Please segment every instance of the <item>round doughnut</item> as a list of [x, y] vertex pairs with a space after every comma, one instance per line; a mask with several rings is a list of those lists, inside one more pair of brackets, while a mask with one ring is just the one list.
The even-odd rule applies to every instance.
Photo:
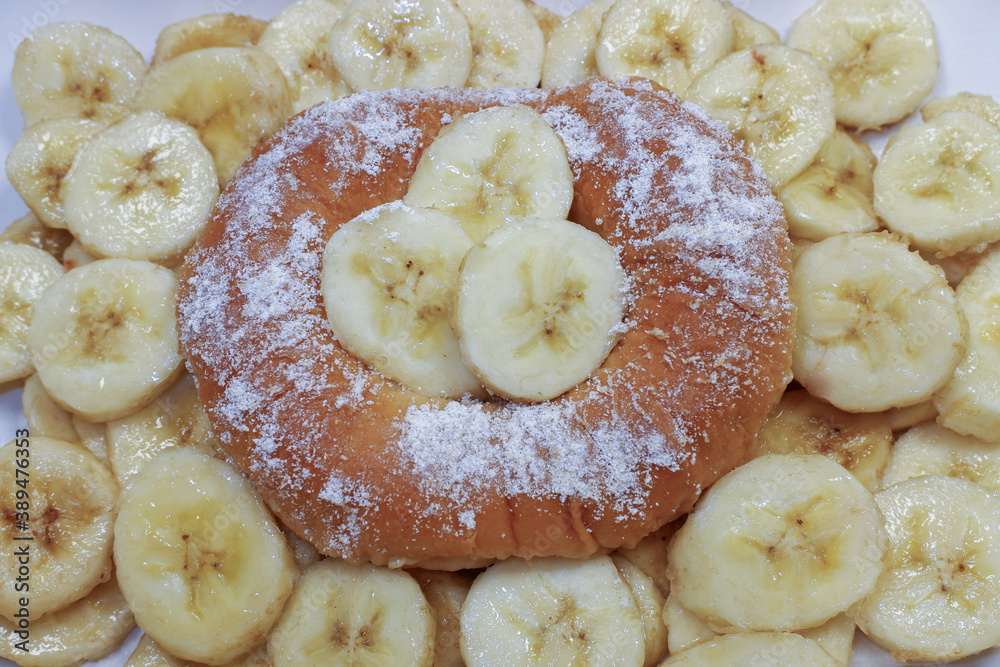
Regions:
[[[789, 379], [793, 313], [787, 289], [789, 245], [783, 213], [766, 180], [724, 129], [700, 111], [646, 80], [595, 80], [557, 90], [452, 90], [365, 92], [314, 107], [291, 119], [277, 135], [257, 149], [232, 180], [183, 268], [179, 304], [181, 335], [208, 414], [223, 445], [286, 524], [326, 554], [391, 566], [468, 567], [511, 556], [557, 555], [580, 558], [635, 542], [691, 508], [705, 487], [747, 459], [759, 425]], [[336, 228], [369, 208], [402, 197], [423, 149], [455, 116], [493, 105], [519, 103], [540, 111], [565, 143], [576, 183], [570, 219], [598, 233], [617, 250], [629, 279], [627, 332], [594, 376], [557, 399], [537, 404], [429, 399], [383, 377], [341, 348], [327, 322], [320, 289], [321, 255]]]

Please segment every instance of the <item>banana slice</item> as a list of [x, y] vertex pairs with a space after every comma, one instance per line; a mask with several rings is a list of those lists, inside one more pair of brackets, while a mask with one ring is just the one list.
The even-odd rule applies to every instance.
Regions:
[[485, 88], [504, 86], [531, 88], [537, 87], [540, 81], [545, 51], [545, 38], [537, 22], [522, 0], [494, 0], [488, 3], [477, 0], [451, 0], [468, 20], [473, 58], [472, 70], [465, 85], [472, 87]]
[[66, 224], [85, 249], [95, 255], [176, 264], [206, 223], [219, 194], [218, 182], [212, 157], [192, 128], [159, 112], [147, 111], [128, 116], [94, 137], [78, 154], [62, 185]]
[[547, 42], [543, 65], [541, 82], [542, 86], [552, 88], [571, 85], [599, 75], [596, 54], [599, 34], [604, 16], [616, 0], [593, 0], [575, 10], [555, 27]]
[[63, 265], [66, 271], [89, 264], [99, 259], [85, 250], [84, 250], [78, 239], [74, 239], [66, 249], [63, 255]]
[[240, 16], [229, 13], [217, 13], [190, 18], [167, 26], [162, 30], [157, 38], [152, 62], [153, 66], [188, 52], [205, 48], [218, 47], [247, 47], [257, 45], [262, 33], [269, 24], [265, 21], [248, 16]]
[[874, 189], [872, 176], [877, 162], [870, 147], [838, 128], [825, 142], [810, 165], [776, 193], [784, 206], [789, 225], [789, 233], [796, 237], [816, 241], [843, 232], [868, 232], [877, 230], [879, 226], [873, 203]]
[[127, 114], [147, 67], [142, 55], [123, 38], [102, 27], [83, 22], [60, 21], [43, 25], [32, 32], [16, 49], [11, 82], [15, 100], [23, 115], [26, 128], [42, 120], [57, 118], [80, 118], [109, 123]]
[[719, 636], [707, 623], [682, 604], [675, 593], [670, 593], [666, 598], [663, 616], [663, 620], [668, 632], [668, 647], [670, 655], [674, 655]]
[[934, 405], [933, 400], [929, 399], [913, 405], [900, 408], [893, 408], [883, 412], [894, 434], [901, 432], [925, 421], [931, 421], [936, 419], [938, 413]]
[[30, 432], [35, 435], [42, 435], [55, 439], [79, 443], [80, 437], [74, 427], [72, 415], [56, 404], [48, 394], [37, 375], [32, 375], [25, 380], [22, 395], [22, 407]]
[[15, 624], [5, 618], [0, 618], [0, 657], [14, 661], [23, 667], [64, 667], [86, 661], [97, 661], [118, 649], [135, 626], [133, 614], [120, 591], [116, 579], [112, 578], [98, 585], [83, 598], [62, 609], [51, 612], [40, 618], [32, 618], [27, 633], [26, 653], [17, 647], [23, 638]]
[[685, 97], [706, 109], [712, 117], [726, 125], [751, 156], [757, 159], [772, 184], [780, 188], [805, 169], [814, 159], [835, 128], [833, 88], [827, 76], [811, 56], [780, 45], [763, 45], [734, 53], [718, 61], [692, 82]]
[[961, 92], [955, 95], [944, 98], [933, 98], [922, 107], [920, 111], [922, 119], [927, 122], [949, 111], [964, 111], [974, 114], [1000, 128], [1000, 105], [990, 97], [966, 92]]
[[1000, 442], [1000, 331], [997, 326], [997, 310], [1000, 303], [1000, 251], [993, 251], [982, 259], [956, 289], [957, 301], [969, 325], [968, 347], [953, 376], [934, 398], [934, 404], [939, 413], [937, 421], [951, 430], [989, 442]]
[[882, 520], [871, 493], [852, 475], [835, 462], [819, 455], [770, 455], [755, 459], [718, 480], [703, 496], [669, 546], [671, 590], [680, 604], [704, 620], [713, 631], [741, 630], [792, 630], [819, 626], [872, 591], [888, 546]]
[[863, 414], [849, 413], [814, 398], [804, 390], [787, 391], [763, 424], [758, 434], [755, 457], [770, 454], [821, 454], [837, 462], [859, 479], [872, 494], [878, 490], [882, 472], [889, 460], [894, 438], [888, 420], [883, 413]]
[[124, 259], [104, 259], [71, 271], [55, 282], [37, 303], [29, 332], [28, 346], [42, 382], [53, 399], [62, 406], [95, 422], [117, 418], [146, 405], [175, 379], [181, 364], [175, 312], [176, 277], [170, 270], [151, 263]]
[[644, 667], [651, 667], [658, 664], [666, 656], [668, 644], [667, 628], [663, 621], [665, 598], [651, 577], [636, 565], [619, 555], [611, 554], [612, 561], [629, 590], [639, 612], [643, 630], [645, 653]]
[[794, 22], [788, 35], [787, 46], [813, 54], [833, 81], [836, 101], [836, 118], [839, 123], [860, 130], [876, 129], [900, 120], [915, 110], [934, 87], [939, 63], [932, 18], [920, 0], [820, 0]]
[[732, 50], [734, 32], [730, 14], [719, 0], [618, 0], [607, 12], [602, 23], [596, 53], [599, 74], [611, 78], [619, 78], [636, 75], [651, 79], [682, 97], [694, 77]]
[[76, 118], [63, 118], [41, 121], [27, 129], [14, 144], [6, 160], [6, 172], [9, 180], [31, 210], [49, 227], [66, 229], [65, 210], [62, 186], [65, 177], [84, 143], [104, 127], [103, 123]]
[[995, 443], [987, 443], [973, 437], [959, 434], [933, 422], [928, 422], [911, 428], [899, 437], [894, 446], [883, 480], [883, 487], [887, 488], [905, 480], [926, 475], [933, 475], [963, 478], [993, 492], [1000, 492], [1000, 452]]
[[161, 451], [173, 447], [190, 447], [210, 456], [218, 456], [219, 445], [200, 401], [193, 376], [185, 375], [150, 405], [125, 417], [107, 423], [107, 449], [112, 471], [122, 489]]
[[33, 632], [34, 620], [78, 600], [111, 576], [112, 528], [118, 492], [117, 486], [107, 469], [94, 457], [77, 444], [36, 435], [12, 441], [0, 449], [0, 506], [7, 527], [0, 535], [3, 546], [0, 563], [7, 584], [0, 591], [0, 615], [13, 620], [23, 607], [18, 600], [29, 596]]
[[464, 667], [460, 646], [460, 612], [474, 578], [469, 572], [452, 572], [418, 569], [407, 571], [418, 583], [428, 603], [435, 622], [434, 655], [433, 667]]
[[273, 134], [291, 114], [291, 95], [285, 78], [274, 59], [261, 49], [248, 47], [215, 47], [189, 52], [150, 68], [135, 103], [136, 110], [158, 110], [195, 128], [202, 142], [213, 155], [220, 184], [226, 184], [255, 145]]
[[[127, 661], [124, 667], [202, 667], [203, 663], [197, 663], [177, 658], [166, 651], [153, 640], [149, 635], [143, 634]], [[272, 662], [270, 658], [267, 643], [263, 643], [253, 649], [246, 654], [226, 663], [224, 667], [272, 667]]]
[[842, 234], [825, 239], [800, 252], [793, 265], [791, 290], [798, 312], [792, 367], [794, 377], [812, 394], [848, 412], [875, 412], [925, 401], [948, 381], [963, 355], [967, 340], [967, 326], [954, 294], [939, 268], [931, 266], [903, 243], [886, 233], [870, 234]]
[[28, 213], [10, 223], [0, 234], [0, 242], [5, 241], [29, 245], [43, 250], [51, 255], [61, 262], [67, 249], [74, 240], [70, 233], [63, 229], [56, 229], [43, 224], [33, 212]]
[[851, 657], [855, 632], [857, 626], [849, 614], [843, 613], [836, 616], [824, 624], [815, 628], [805, 629], [796, 633], [819, 644], [836, 662], [841, 667], [848, 667]]
[[531, 0], [521, 0], [535, 19], [547, 43], [551, 35], [562, 19], [560, 15], [541, 5]]
[[322, 288], [327, 316], [338, 341], [351, 353], [389, 377], [429, 396], [459, 397], [465, 394], [484, 395], [479, 381], [463, 364], [458, 341], [449, 324], [460, 265], [472, 242], [450, 215], [433, 209], [417, 209], [393, 202], [367, 212], [340, 227], [329, 240], [323, 259]]
[[469, 25], [460, 11], [449, 0], [354, 0], [330, 31], [327, 47], [337, 70], [353, 90], [383, 90], [396, 87], [409, 88], [427, 88], [445, 86], [462, 87], [468, 79], [473, 67], [473, 51]]
[[77, 441], [86, 449], [94, 454], [110, 471], [111, 467], [109, 459], [106, 432], [106, 424], [102, 422], [92, 422], [74, 414], [72, 417], [74, 430], [79, 434]]
[[567, 217], [573, 196], [573, 177], [563, 142], [540, 114], [522, 105], [493, 107], [461, 117], [445, 127], [421, 156], [403, 201], [410, 206], [438, 208], [454, 216], [473, 242], [478, 243], [509, 219], [531, 215], [544, 218], [563, 219]]
[[469, 667], [572, 664], [631, 666], [638, 667], [644, 663], [645, 651], [642, 619], [629, 589], [608, 556], [579, 561], [559, 558], [509, 559], [488, 567], [474, 582], [461, 611], [462, 653]]
[[853, 607], [850, 613], [864, 633], [879, 645], [891, 651], [894, 659], [908, 661], [948, 662], [1000, 644], [1000, 524], [1000, 500], [972, 482], [950, 477], [924, 476], [901, 482], [875, 495], [883, 516], [891, 545], [885, 566], [873, 592]]
[[702, 667], [706, 665], [722, 666], [755, 665], [767, 665], [771, 667], [837, 667], [838, 663], [815, 641], [792, 633], [763, 632], [723, 635], [677, 654], [660, 664], [664, 667]]
[[29, 330], [37, 304], [44, 292], [63, 275], [63, 270], [59, 262], [43, 250], [26, 245], [0, 241], [0, 383], [18, 379], [31, 374], [35, 367], [29, 348], [30, 337]]
[[751, 16], [740, 8], [729, 2], [722, 2], [728, 13], [734, 30], [732, 50], [738, 51], [755, 46], [767, 44], [780, 44], [781, 40], [779, 34], [773, 28]]
[[292, 113], [297, 113], [320, 102], [346, 96], [352, 92], [338, 71], [329, 48], [329, 34], [335, 24], [343, 14], [348, 4], [347, 0], [296, 0], [282, 9], [267, 26], [260, 38], [258, 46], [272, 56], [286, 77], [292, 97], [291, 107]]
[[969, 112], [953, 111], [943, 114], [923, 124], [903, 127], [886, 146], [874, 174], [874, 207], [889, 229], [903, 236], [919, 249], [949, 255], [1000, 239], [1000, 128]]
[[643, 538], [633, 548], [622, 547], [616, 550], [614, 554], [626, 559], [635, 565], [653, 580], [662, 595], [666, 597], [669, 592], [669, 581], [666, 574], [667, 566], [667, 546], [683, 522], [683, 518], [671, 522]]
[[261, 643], [277, 619], [297, 577], [297, 570], [287, 543], [253, 486], [231, 465], [189, 448], [174, 448], [161, 452], [138, 474], [122, 495], [119, 512], [114, 528], [114, 554], [119, 583], [142, 629], [171, 653], [182, 658], [220, 666]]
[[315, 564], [304, 572], [271, 636], [270, 648], [275, 667], [306, 667], [337, 664], [371, 664], [431, 666], [434, 658], [434, 618], [417, 582], [405, 572], [380, 568], [367, 564], [356, 566], [337, 559], [326, 559]]
[[466, 366], [492, 391], [507, 398], [534, 402], [552, 399], [587, 379], [601, 364], [624, 332], [623, 321], [626, 277], [614, 249], [596, 234], [573, 222], [529, 217], [507, 223], [469, 251], [462, 263], [452, 321]]

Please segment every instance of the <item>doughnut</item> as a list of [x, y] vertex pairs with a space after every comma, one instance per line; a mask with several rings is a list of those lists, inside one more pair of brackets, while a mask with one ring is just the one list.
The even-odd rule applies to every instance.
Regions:
[[[788, 292], [789, 246], [784, 215], [763, 174], [719, 123], [655, 84], [639, 78], [615, 82], [597, 78], [562, 90], [457, 89], [370, 91], [317, 105], [292, 118], [273, 138], [258, 147], [232, 180], [182, 268], [178, 310], [182, 342], [210, 420], [226, 452], [247, 473], [277, 516], [326, 555], [381, 565], [459, 569], [510, 557], [562, 556], [580, 559], [635, 542], [691, 508], [703, 490], [725, 473], [748, 460], [757, 430], [789, 379], [793, 311]], [[323, 246], [339, 226], [370, 208], [402, 197], [421, 153], [448, 121], [491, 105], [526, 104], [542, 113], [566, 146], [575, 181], [570, 220], [596, 232], [616, 249], [629, 279], [626, 333], [594, 375], [562, 396], [538, 404], [428, 398], [385, 378], [341, 348], [327, 322], [319, 286]]]

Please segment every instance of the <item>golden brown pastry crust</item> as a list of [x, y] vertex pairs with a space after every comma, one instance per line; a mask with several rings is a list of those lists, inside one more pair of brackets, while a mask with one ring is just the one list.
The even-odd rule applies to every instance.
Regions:
[[[635, 542], [691, 508], [705, 487], [746, 459], [756, 431], [788, 379], [793, 315], [787, 292], [788, 242], [783, 214], [766, 181], [722, 128], [653, 83], [639, 79], [615, 83], [596, 79], [566, 89], [397, 91], [365, 93], [315, 107], [292, 119], [276, 137], [259, 148], [233, 179], [183, 269], [179, 306], [182, 337], [203, 401], [222, 442], [284, 522], [327, 554], [392, 566], [467, 567], [510, 556], [585, 556]], [[451, 118], [486, 106], [523, 103], [540, 110], [565, 142], [576, 181], [571, 219], [597, 232], [618, 250], [630, 281], [627, 333], [594, 376], [560, 398], [536, 406], [427, 399], [379, 375], [341, 349], [326, 321], [319, 285], [321, 252], [335, 228], [371, 207], [402, 197], [421, 152]]]

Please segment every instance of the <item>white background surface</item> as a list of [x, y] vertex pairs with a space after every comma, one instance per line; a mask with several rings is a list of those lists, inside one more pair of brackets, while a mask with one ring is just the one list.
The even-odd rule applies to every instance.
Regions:
[[[286, 4], [285, 0], [159, 0], [152, 2], [132, 0], [0, 0], [0, 159], [4, 159], [23, 128], [22, 118], [13, 100], [9, 78], [15, 45], [34, 28], [54, 20], [85, 20], [102, 25], [127, 38], [149, 61], [158, 32], [165, 26], [182, 19], [208, 13], [232, 12], [269, 20]], [[933, 96], [943, 96], [964, 90], [1000, 98], [1000, 3], [993, 0], [924, 0], [935, 21], [942, 65]], [[775, 28], [784, 39], [793, 20], [812, 4], [812, 0], [733, 0], [733, 4]], [[12, 439], [15, 429], [23, 425], [19, 389], [0, 386], [0, 443]], [[27, 208], [4, 177], [0, 183], [0, 228], [27, 212]], [[861, 638], [856, 646], [852, 666], [897, 665], [882, 651]], [[536, 0], [565, 16], [587, 0]], [[957, 664], [1000, 667], [1000, 652], [995, 651]], [[138, 636], [136, 631], [120, 652], [98, 664], [123, 665]], [[884, 136], [872, 135], [867, 138], [878, 153], [884, 141]], [[0, 660], [0, 667], [8, 667], [10, 663]]]

